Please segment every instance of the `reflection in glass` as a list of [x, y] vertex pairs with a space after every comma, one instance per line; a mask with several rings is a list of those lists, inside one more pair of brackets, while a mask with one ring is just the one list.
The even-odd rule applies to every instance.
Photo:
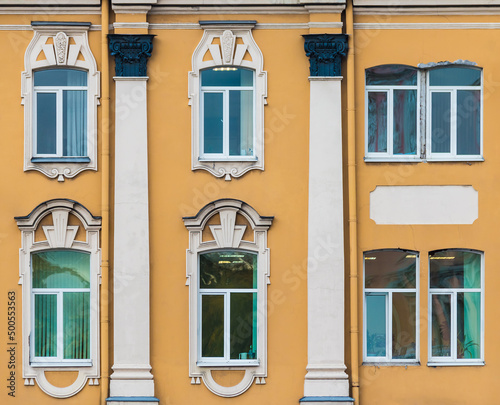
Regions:
[[430, 288], [481, 288], [481, 255], [475, 252], [454, 250], [442, 250], [435, 252], [429, 252], [430, 262]]
[[398, 154], [415, 155], [417, 147], [417, 90], [394, 90], [393, 93], [394, 114], [393, 127], [393, 154]]
[[438, 68], [430, 70], [429, 75], [429, 82], [430, 86], [480, 86], [481, 82], [481, 70], [467, 67], [453, 66]]
[[451, 126], [451, 93], [447, 92], [431, 92], [432, 99], [431, 103], [432, 107], [432, 126], [431, 130], [432, 148], [432, 153], [449, 153], [451, 146], [450, 142]]
[[224, 357], [224, 295], [202, 295], [202, 349], [202, 357]]
[[368, 152], [387, 152], [387, 92], [368, 92]]
[[245, 90], [239, 91], [235, 90], [229, 92], [229, 153], [232, 157], [236, 155], [243, 156], [251, 156], [253, 152], [253, 91], [249, 90]]
[[56, 93], [37, 93], [36, 126], [37, 154], [57, 154], [57, 119], [56, 117], [57, 113], [56, 100], [57, 96]]
[[457, 293], [457, 358], [474, 359], [480, 359], [480, 345], [481, 311], [481, 297], [479, 292], [472, 292], [460, 293]]
[[398, 293], [394, 292], [392, 295], [392, 359], [416, 359], [416, 293]]
[[250, 288], [257, 288], [257, 267], [256, 265], [257, 255], [252, 253], [237, 251], [219, 251], [200, 255], [200, 288], [207, 289]]
[[33, 288], [90, 288], [90, 254], [82, 252], [67, 250], [52, 250], [48, 251], [35, 253], [32, 254], [33, 282]]
[[451, 296], [448, 294], [433, 294], [431, 303], [432, 307], [432, 356], [439, 357], [447, 357], [451, 356]]
[[223, 119], [223, 93], [204, 93], [204, 113], [203, 118], [204, 122], [203, 126], [204, 130], [203, 138], [204, 142], [204, 153], [223, 153], [223, 128], [224, 124]]
[[246, 359], [255, 359], [257, 344], [257, 293], [231, 293], [230, 296], [231, 305], [230, 318], [230, 359], [238, 359], [246, 357]]
[[365, 253], [365, 288], [416, 288], [416, 254], [406, 251], [399, 250], [395, 251], [377, 251]]
[[476, 155], [480, 154], [480, 90], [459, 90], [457, 93], [457, 154], [462, 155]]
[[386, 357], [386, 295], [366, 294], [366, 317], [367, 321], [366, 336], [367, 356], [372, 357]]
[[379, 85], [394, 86], [398, 85], [417, 86], [417, 69], [410, 66], [400, 65], [381, 65], [366, 69], [366, 85]]

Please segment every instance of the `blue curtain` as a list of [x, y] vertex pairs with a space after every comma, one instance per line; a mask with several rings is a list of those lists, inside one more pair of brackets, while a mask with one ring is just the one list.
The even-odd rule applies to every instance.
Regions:
[[393, 127], [393, 154], [398, 154], [415, 155], [417, 148], [417, 90], [394, 90], [393, 95], [394, 112]]

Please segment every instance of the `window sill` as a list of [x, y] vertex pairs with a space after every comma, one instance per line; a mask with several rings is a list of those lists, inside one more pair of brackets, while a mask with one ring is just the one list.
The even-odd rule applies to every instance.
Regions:
[[373, 162], [377, 162], [390, 163], [394, 162], [419, 163], [425, 161], [419, 157], [368, 157], [364, 156], [364, 161], [368, 163]]
[[48, 362], [31, 362], [30, 365], [31, 367], [36, 368], [40, 367], [47, 368], [60, 368], [73, 367], [71, 368], [80, 367], [92, 367], [92, 361], [88, 361], [84, 362], [66, 362], [62, 363]]
[[261, 364], [260, 363], [257, 359], [253, 361], [244, 361], [238, 362], [240, 361], [230, 362], [215, 362], [199, 361], [195, 364], [199, 367], [225, 367], [229, 369], [231, 369], [237, 367], [257, 367]]
[[429, 361], [427, 364], [428, 367], [433, 367], [454, 366], [484, 366], [486, 362], [479, 360], [478, 361], [470, 362], [450, 362], [442, 361], [444, 362]]
[[483, 162], [484, 158], [480, 156], [474, 156], [472, 157], [433, 157], [427, 158], [427, 162], [431, 163], [434, 162]]
[[244, 156], [234, 156], [232, 157], [200, 157], [199, 156], [198, 161], [203, 162], [257, 162], [259, 158], [252, 156], [248, 157]]
[[90, 162], [90, 158], [88, 157], [33, 157], [31, 160], [32, 163], [88, 163]]
[[399, 367], [404, 366], [421, 366], [421, 365], [420, 361], [413, 360], [410, 360], [406, 361], [393, 361], [389, 362], [377, 361], [369, 362], [371, 361], [364, 361], [361, 366], [384, 366], [382, 367], [390, 366], [388, 367], [395, 366]]

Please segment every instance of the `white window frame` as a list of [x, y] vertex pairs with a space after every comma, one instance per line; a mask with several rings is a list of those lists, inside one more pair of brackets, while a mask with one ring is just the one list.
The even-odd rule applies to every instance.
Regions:
[[[481, 86], [430, 86], [429, 76], [432, 69], [429, 70], [426, 75], [427, 109], [426, 131], [427, 137], [426, 141], [427, 147], [427, 161], [483, 161], [483, 73], [482, 69], [475, 69], [470, 66], [459, 66], [469, 68], [475, 70], [480, 70], [481, 74]], [[457, 90], [469, 90], [480, 91], [480, 153], [477, 155], [457, 155]], [[432, 93], [449, 93], [450, 95], [450, 153], [432, 153]]]
[[[483, 90], [484, 74], [483, 69], [472, 63], [465, 63], [461, 60], [456, 62], [440, 62], [436, 64], [419, 65], [417, 75], [417, 86], [406, 86], [366, 85], [366, 70], [365, 74], [365, 154], [364, 161], [369, 162], [427, 162], [450, 161], [484, 161], [483, 154]], [[413, 156], [393, 154], [393, 91], [399, 89], [414, 89], [417, 88], [417, 153]], [[480, 91], [480, 155], [457, 155], [456, 150], [456, 142], [457, 138], [456, 127], [456, 90], [473, 90]], [[451, 109], [451, 148], [450, 153], [432, 153], [432, 140], [431, 136], [432, 122], [432, 101], [431, 96], [433, 92], [445, 92], [452, 92]], [[387, 152], [368, 152], [368, 92], [386, 92], [388, 96], [387, 107]], [[441, 68], [452, 67], [454, 66], [479, 70], [481, 74], [481, 86], [429, 86], [429, 80], [430, 70]]]
[[[63, 144], [64, 140], [63, 133], [63, 92], [75, 90], [80, 91], [86, 91], [87, 103], [88, 105], [88, 86], [34, 86], [33, 91], [33, 157], [51, 157], [59, 159], [66, 159], [69, 161], [73, 161], [82, 160], [83, 162], [87, 162], [87, 155], [83, 156], [69, 156], [63, 155]], [[38, 94], [56, 94], [56, 154], [44, 154], [38, 153], [37, 138], [37, 115]], [[87, 152], [89, 149], [89, 139], [87, 135]], [[87, 128], [89, 124], [89, 115], [87, 112]], [[48, 69], [52, 71], [57, 69]]]
[[[388, 161], [420, 161], [421, 157], [420, 150], [421, 150], [420, 139], [419, 109], [420, 95], [420, 71], [417, 71], [417, 85], [413, 86], [407, 85], [398, 86], [394, 85], [389, 86], [385, 85], [365, 85], [365, 156], [367, 161]], [[393, 98], [394, 90], [417, 90], [416, 105], [416, 151], [415, 155], [393, 154], [394, 135], [393, 131], [394, 117], [394, 109]], [[383, 92], [387, 94], [387, 152], [368, 152], [368, 131], [369, 127], [368, 94], [371, 92]]]
[[[229, 155], [229, 127], [230, 123], [229, 106], [229, 91], [252, 91], [252, 107], [252, 119], [253, 123], [252, 146], [255, 146], [255, 71], [252, 71], [254, 86], [201, 86], [200, 103], [200, 161], [213, 161], [217, 160], [228, 161], [256, 161], [255, 151], [255, 147], [252, 148], [252, 155]], [[205, 128], [203, 124], [204, 122], [204, 95], [209, 93], [223, 94], [223, 154], [209, 153], [204, 153], [204, 138]], [[204, 72], [200, 72], [200, 80], [203, 73]]]
[[[420, 331], [419, 324], [419, 267], [419, 252], [401, 249], [378, 249], [364, 252], [363, 257], [363, 362], [370, 363], [390, 363], [395, 365], [420, 364], [420, 352], [419, 335]], [[383, 251], [396, 251], [405, 252], [410, 255], [415, 255], [415, 272], [416, 284], [415, 288], [366, 288], [365, 279], [366, 281], [365, 260], [366, 255]], [[415, 293], [415, 306], [416, 310], [415, 319], [416, 324], [415, 327], [415, 359], [392, 359], [392, 293]], [[386, 308], [386, 356], [383, 357], [367, 356], [367, 341], [366, 337], [367, 327], [367, 310], [366, 297], [369, 295], [384, 296]]]
[[[200, 21], [200, 25], [204, 30], [203, 36], [192, 56], [192, 70], [188, 76], [188, 94], [192, 120], [191, 124], [192, 132], [192, 170], [206, 170], [215, 176], [230, 180], [234, 177], [239, 177], [251, 170], [264, 170], [264, 108], [267, 96], [267, 72], [263, 70], [263, 56], [254, 39], [251, 32], [255, 25], [256, 21]], [[231, 156], [224, 154], [203, 154], [203, 132], [202, 107], [203, 97], [201, 83], [201, 70], [228, 67], [245, 68], [254, 71], [253, 97], [254, 101], [253, 156]]]
[[[257, 384], [264, 384], [267, 372], [267, 288], [270, 283], [269, 252], [267, 245], [267, 232], [273, 221], [273, 217], [262, 217], [250, 206], [242, 201], [231, 199], [221, 199], [208, 204], [200, 210], [196, 216], [183, 218], [185, 226], [189, 231], [190, 246], [187, 252], [187, 283], [189, 287], [190, 315], [189, 373], [192, 384], [200, 384], [202, 380], [209, 390], [222, 397], [234, 397], [240, 395], [248, 389], [255, 380]], [[215, 358], [201, 358], [201, 296], [199, 286], [199, 258], [201, 254], [213, 252], [218, 250], [228, 250], [252, 253], [257, 255], [257, 342], [256, 359], [234, 360]], [[222, 368], [229, 370], [241, 370], [245, 372], [243, 379], [236, 385], [231, 387], [222, 386], [215, 381], [211, 373]], [[247, 225], [236, 225], [236, 215], [242, 215], [249, 223], [253, 231], [253, 241], [242, 239]], [[213, 237], [213, 240], [203, 240], [203, 230], [208, 226]], [[207, 225], [208, 220], [218, 215], [220, 219], [220, 225]], [[219, 294], [216, 290], [210, 293]], [[230, 341], [226, 340], [225, 345]]]
[[[99, 233], [101, 226], [101, 217], [95, 217], [84, 207], [75, 201], [64, 199], [53, 199], [38, 205], [28, 216], [16, 217], [17, 224], [22, 233], [22, 247], [20, 251], [20, 283], [22, 287], [23, 316], [22, 321], [22, 371], [25, 385], [32, 386], [36, 383], [47, 394], [56, 398], [65, 398], [75, 395], [88, 383], [97, 386], [100, 375], [99, 368], [99, 297], [100, 263]], [[49, 359], [45, 357], [34, 357], [34, 290], [32, 286], [32, 254], [52, 250], [73, 250], [90, 254], [90, 289], [83, 289], [90, 292], [90, 359], [78, 360]], [[67, 387], [56, 387], [49, 382], [45, 375], [45, 371], [77, 371], [78, 375], [75, 381]], [[42, 231], [45, 236], [44, 240], [35, 240], [35, 233], [40, 226], [40, 222], [47, 216], [52, 216], [53, 225], [42, 226]], [[75, 239], [77, 232], [81, 225], [86, 236], [85, 241]], [[82, 223], [79, 225], [68, 225], [69, 214], [73, 215]], [[58, 322], [58, 327], [63, 325]], [[64, 345], [58, 345], [58, 349]]]
[[[60, 181], [73, 177], [85, 170], [97, 170], [97, 107], [99, 103], [100, 91], [100, 73], [97, 69], [96, 61], [90, 49], [88, 38], [90, 23], [71, 22], [56, 24], [48, 22], [32, 22], [33, 37], [25, 52], [24, 70], [21, 75], [21, 95], [24, 108], [24, 171], [35, 170], [40, 172], [50, 178], [56, 178]], [[54, 69], [59, 68], [82, 70], [87, 72], [87, 157], [70, 157], [59, 155], [40, 155], [36, 153], [36, 91], [33, 78], [35, 70]], [[58, 114], [62, 114], [62, 103], [58, 110]]]
[[[430, 283], [431, 279], [430, 274], [430, 263], [431, 257], [429, 253], [428, 302], [428, 366], [471, 366], [475, 365], [479, 366], [484, 365], [484, 321], [485, 323], [484, 313], [484, 252], [472, 249], [451, 248], [449, 249], [440, 249], [432, 252], [438, 252], [442, 250], [451, 250], [476, 253], [480, 255], [481, 259], [481, 288], [431, 288]], [[480, 359], [457, 359], [457, 293], [462, 292], [477, 292], [481, 293], [481, 308], [480, 312], [481, 316], [481, 325], [480, 330], [481, 336]], [[451, 346], [451, 356], [447, 357], [441, 356], [432, 356], [432, 295], [451, 295], [450, 305], [451, 319], [451, 334], [450, 338]]]

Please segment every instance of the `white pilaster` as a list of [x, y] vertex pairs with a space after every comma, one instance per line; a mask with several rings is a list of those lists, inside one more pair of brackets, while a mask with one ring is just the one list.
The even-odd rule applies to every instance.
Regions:
[[344, 355], [344, 267], [342, 161], [341, 92], [341, 77], [310, 77], [310, 129], [309, 176], [308, 253], [308, 363], [305, 379], [303, 402], [323, 404], [334, 403], [338, 405], [350, 403], [348, 377], [345, 372]]
[[146, 398], [154, 396], [154, 384], [150, 363], [150, 295], [148, 186], [147, 113], [147, 77], [115, 77], [116, 89], [115, 134], [115, 192], [114, 215], [114, 362], [110, 385], [111, 399], [126, 397]]

